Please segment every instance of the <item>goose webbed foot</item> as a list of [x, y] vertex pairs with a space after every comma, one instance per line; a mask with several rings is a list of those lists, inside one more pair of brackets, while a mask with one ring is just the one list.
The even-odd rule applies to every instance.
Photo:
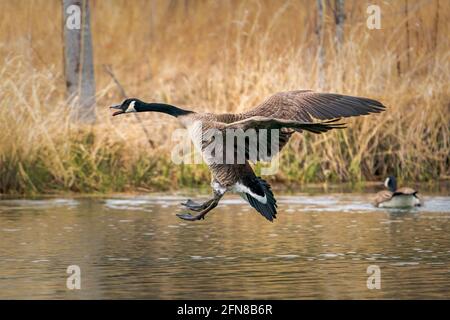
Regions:
[[189, 199], [185, 202], [181, 203], [181, 205], [188, 207], [195, 206], [197, 206], [202, 205], [198, 203], [193, 201], [190, 199]]
[[200, 215], [193, 216], [192, 214], [188, 213], [184, 213], [182, 214], [176, 214], [178, 217], [184, 220], [190, 221], [194, 221], [204, 219], [204, 216], [200, 216]]
[[194, 221], [204, 219], [204, 218], [206, 214], [217, 206], [222, 195], [216, 195], [214, 198], [209, 200], [202, 204], [198, 204], [190, 200], [183, 204], [191, 210], [194, 211], [199, 211], [198, 215], [193, 216], [192, 214], [188, 213], [177, 214], [178, 217], [184, 220], [190, 221]]

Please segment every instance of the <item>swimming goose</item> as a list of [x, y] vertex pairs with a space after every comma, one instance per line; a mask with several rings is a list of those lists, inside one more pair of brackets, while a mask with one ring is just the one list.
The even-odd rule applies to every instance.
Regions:
[[390, 176], [385, 179], [384, 186], [389, 190], [384, 190], [377, 193], [374, 200], [374, 204], [376, 207], [391, 208], [403, 208], [419, 206], [423, 205], [423, 201], [419, 196], [417, 191], [411, 188], [404, 187], [397, 189], [397, 184], [395, 176]]
[[[208, 212], [217, 206], [224, 194], [229, 191], [236, 192], [270, 222], [276, 218], [277, 210], [276, 201], [270, 186], [265, 180], [256, 176], [249, 162], [272, 159], [287, 143], [292, 135], [297, 132], [307, 131], [318, 134], [334, 129], [340, 129], [344, 128], [342, 123], [336, 123], [341, 118], [383, 112], [385, 108], [380, 102], [371, 99], [330, 93], [319, 93], [307, 90], [276, 93], [258, 106], [246, 112], [235, 114], [223, 114], [201, 113], [182, 109], [172, 105], [161, 103], [146, 103], [136, 98], [126, 99], [121, 104], [110, 107], [117, 110], [113, 116], [135, 112], [159, 112], [168, 114], [177, 118], [181, 124], [188, 130], [190, 138], [201, 153], [212, 174], [211, 186], [213, 190], [213, 195], [211, 199], [203, 203], [197, 203], [189, 199], [181, 205], [198, 214], [185, 213], [176, 215], [185, 220], [196, 220], [203, 219]], [[236, 137], [228, 136], [229, 131], [236, 133], [255, 133], [257, 139], [251, 141], [245, 137], [243, 147]], [[210, 148], [213, 142], [220, 141], [218, 137], [222, 137], [221, 143], [215, 143], [213, 153]], [[268, 154], [258, 152], [262, 150], [268, 150]], [[315, 123], [312, 119], [323, 120]], [[257, 152], [252, 149], [256, 146]]]

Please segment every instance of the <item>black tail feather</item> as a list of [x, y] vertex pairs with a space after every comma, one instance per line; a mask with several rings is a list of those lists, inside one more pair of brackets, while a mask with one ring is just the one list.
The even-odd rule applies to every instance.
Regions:
[[[274, 197], [273, 193], [269, 184], [264, 180], [259, 177], [255, 177], [256, 180], [253, 182], [257, 183], [262, 190], [267, 199], [267, 203], [263, 203], [254, 198], [249, 194], [245, 193], [246, 198], [250, 205], [254, 208], [269, 221], [273, 221], [273, 219], [276, 219], [277, 209], [276, 199]], [[251, 188], [251, 189], [253, 193], [253, 188]], [[257, 192], [258, 195], [261, 192]]]

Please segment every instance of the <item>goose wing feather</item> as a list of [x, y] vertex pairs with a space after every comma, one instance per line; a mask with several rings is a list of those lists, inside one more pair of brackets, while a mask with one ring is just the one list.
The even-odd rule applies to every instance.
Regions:
[[280, 119], [261, 116], [255, 116], [246, 119], [231, 123], [224, 126], [225, 129], [243, 129], [241, 130], [256, 129], [258, 130], [263, 129], [280, 129], [287, 128], [299, 130], [306, 130], [318, 134], [328, 131], [332, 129], [340, 129], [345, 128], [343, 123], [337, 123], [338, 119], [331, 120], [322, 122], [305, 122], [293, 120]]
[[393, 196], [393, 194], [392, 192], [387, 190], [383, 190], [383, 191], [378, 192], [375, 196], [373, 203], [377, 208], [381, 203], [391, 200]]
[[295, 91], [282, 92], [274, 94], [257, 107], [243, 114], [247, 118], [255, 116], [261, 116], [273, 118], [286, 119], [304, 122], [312, 122], [314, 118], [321, 120], [325, 120], [346, 117], [365, 115], [372, 113], [378, 113], [385, 110], [385, 106], [378, 101], [366, 98], [330, 93], [319, 93], [308, 90], [299, 90]]
[[[257, 143], [254, 147], [258, 148], [253, 150], [257, 151], [255, 155], [250, 156], [249, 152], [251, 148], [250, 141], [246, 141], [244, 146], [238, 145], [235, 140], [233, 144], [235, 157], [240, 152], [245, 151], [245, 159], [253, 161], [268, 161], [275, 155], [285, 146], [294, 130], [299, 131], [306, 130], [318, 134], [334, 129], [340, 129], [344, 128], [344, 124], [335, 122], [340, 119], [329, 120], [322, 122], [301, 122], [293, 120], [277, 119], [259, 116], [255, 116], [246, 119], [227, 124], [222, 127], [223, 132], [229, 129], [242, 130], [242, 133], [248, 133], [248, 130], [255, 130], [255, 136], [256, 140], [252, 140]], [[272, 140], [273, 129], [279, 130], [277, 139], [275, 135]], [[261, 154], [259, 151], [263, 145], [267, 146], [263, 149], [269, 154]], [[237, 150], [241, 147], [245, 147], [245, 150]], [[261, 130], [267, 130], [264, 135]], [[227, 136], [227, 132], [224, 132], [224, 136]]]
[[398, 189], [395, 191], [396, 196], [398, 193], [398, 195], [402, 194], [403, 195], [414, 195], [418, 192], [417, 191], [411, 188], [407, 187], [403, 187]]

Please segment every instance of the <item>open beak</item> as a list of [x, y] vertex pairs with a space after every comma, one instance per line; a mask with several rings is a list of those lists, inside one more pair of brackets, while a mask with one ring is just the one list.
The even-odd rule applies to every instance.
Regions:
[[114, 116], [118, 115], [124, 113], [126, 113], [121, 109], [121, 105], [114, 105], [109, 108], [111, 109], [115, 109], [119, 110], [115, 112], [111, 115]]

